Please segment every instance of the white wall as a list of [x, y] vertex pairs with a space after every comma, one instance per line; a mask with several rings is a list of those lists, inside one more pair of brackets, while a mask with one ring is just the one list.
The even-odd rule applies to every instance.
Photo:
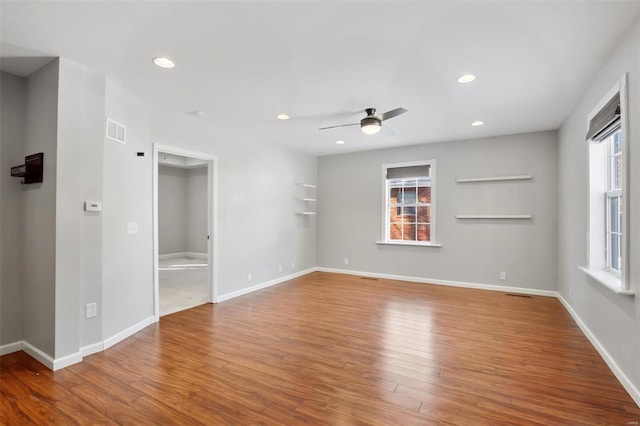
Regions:
[[26, 80], [0, 71], [0, 234], [0, 346], [23, 340], [22, 312], [23, 308], [23, 224], [22, 186], [19, 178], [11, 177], [9, 173], [10, 168], [24, 163], [24, 132], [26, 124]]
[[[315, 183], [317, 178], [317, 159], [313, 156], [297, 152], [282, 146], [268, 144], [217, 128], [194, 117], [180, 115], [153, 108], [152, 119], [152, 140], [162, 145], [173, 146], [218, 157], [218, 267], [217, 275], [219, 295], [229, 294], [280, 277], [316, 266], [315, 221], [295, 215], [294, 197], [297, 191], [295, 182], [306, 182]], [[252, 273], [253, 280], [248, 282], [247, 273]], [[282, 272], [278, 272], [278, 265], [282, 265]]]
[[187, 170], [182, 168], [159, 165], [158, 170], [158, 217], [159, 255], [187, 252], [188, 208], [188, 199]]
[[207, 253], [207, 166], [190, 169], [187, 172], [187, 200], [188, 205], [187, 210], [187, 233], [186, 252]]
[[55, 354], [55, 269], [56, 229], [57, 121], [58, 91], [58, 61], [54, 61], [27, 77], [27, 102], [26, 107], [27, 125], [25, 131], [24, 156], [40, 152], [44, 152], [43, 182], [23, 186], [23, 209], [24, 269], [23, 308], [25, 312], [23, 316], [23, 339], [53, 358]]
[[[637, 185], [640, 181], [640, 150], [638, 146], [640, 139], [640, 23], [637, 23], [620, 42], [619, 46], [596, 76], [561, 128], [559, 134], [559, 269], [558, 290], [612, 358], [636, 389], [636, 401], [640, 400], [640, 296], [640, 199]], [[627, 231], [631, 246], [629, 253], [629, 274], [632, 288], [636, 293], [636, 298], [616, 295], [588, 277], [576, 267], [586, 265], [587, 248], [588, 174], [588, 144], [585, 140], [587, 115], [624, 73], [628, 73], [628, 89], [630, 134], [625, 136], [625, 143], [629, 143], [629, 175], [630, 189], [629, 210], [630, 226]], [[573, 298], [569, 297], [573, 289]]]
[[84, 307], [87, 303], [101, 304], [102, 267], [101, 262], [102, 228], [100, 212], [84, 212], [84, 201], [100, 201], [102, 197], [102, 179], [105, 77], [75, 62], [60, 57], [59, 64], [58, 120], [56, 215], [56, 358], [76, 353], [80, 347], [102, 341], [102, 319], [100, 309], [96, 318], [86, 319]]
[[[470, 283], [498, 285], [544, 290], [556, 290], [557, 132], [541, 132], [476, 140], [440, 143], [323, 157], [319, 161], [318, 216], [318, 265], [322, 267]], [[436, 159], [437, 219], [437, 242], [442, 244], [442, 248], [381, 245], [374, 243], [381, 239], [383, 181], [381, 164]], [[533, 180], [486, 183], [456, 184], [456, 178], [518, 175], [533, 174]], [[533, 220], [456, 220], [455, 214], [533, 214]], [[498, 280], [501, 271], [507, 272], [507, 281]], [[344, 265], [344, 257], [349, 258], [349, 266]]]

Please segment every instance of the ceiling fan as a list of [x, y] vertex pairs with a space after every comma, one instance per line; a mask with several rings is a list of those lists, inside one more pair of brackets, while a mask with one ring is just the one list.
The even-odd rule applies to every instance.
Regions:
[[367, 116], [358, 123], [345, 124], [325, 127], [320, 128], [319, 130], [323, 130], [341, 127], [360, 125], [361, 129], [365, 134], [372, 135], [378, 133], [382, 126], [382, 122], [390, 119], [407, 112], [407, 109], [400, 107], [375, 116], [376, 108], [369, 108], [365, 109]]

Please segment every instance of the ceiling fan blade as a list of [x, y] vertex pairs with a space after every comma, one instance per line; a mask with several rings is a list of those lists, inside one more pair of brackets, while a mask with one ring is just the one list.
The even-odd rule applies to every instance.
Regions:
[[385, 133], [385, 136], [396, 136], [396, 132], [388, 126], [386, 125], [382, 125], [381, 127], [381, 131]]
[[351, 126], [360, 125], [360, 123], [353, 123], [351, 124], [346, 124], [331, 126], [319, 128], [319, 130], [323, 130], [330, 129], [334, 128]]
[[408, 112], [408, 110], [404, 108], [400, 107], [386, 112], [376, 117], [378, 118], [382, 121], [390, 119], [402, 114]]

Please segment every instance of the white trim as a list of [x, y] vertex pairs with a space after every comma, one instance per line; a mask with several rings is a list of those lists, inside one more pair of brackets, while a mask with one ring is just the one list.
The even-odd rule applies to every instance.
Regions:
[[20, 351], [23, 349], [23, 342], [21, 341], [17, 341], [19, 342], [15, 342], [3, 345], [0, 346], [0, 356], [6, 355], [12, 353]]
[[558, 293], [557, 298], [571, 315], [581, 330], [598, 352], [613, 373], [638, 406], [640, 406], [640, 391], [631, 381], [620, 368], [613, 357], [608, 352], [602, 344], [596, 337], [560, 293]]
[[83, 356], [80, 351], [67, 355], [63, 357], [54, 359], [53, 364], [53, 368], [50, 368], [54, 371], [64, 368], [77, 363], [82, 362]]
[[458, 183], [481, 182], [502, 181], [525, 180], [529, 180], [533, 179], [533, 175], [516, 175], [512, 176], [488, 177], [464, 178], [460, 178], [456, 179], [457, 184]]
[[301, 215], [316, 215], [316, 212], [312, 211], [298, 211], [300, 212], [296, 212], [296, 214]]
[[[389, 222], [388, 188], [387, 171], [390, 168], [396, 168], [420, 166], [429, 166], [430, 187], [431, 195], [431, 202], [429, 203], [431, 214], [429, 225], [430, 225], [430, 245], [438, 246], [437, 239], [437, 184], [436, 159], [394, 163], [385, 163], [381, 164], [382, 180], [382, 188], [381, 207], [382, 211], [381, 236], [380, 240], [393, 245], [396, 240], [389, 239], [389, 230], [388, 226]], [[418, 199], [418, 194], [416, 194], [416, 202]]]
[[139, 331], [152, 324], [158, 321], [155, 316], [151, 316], [138, 323], [104, 340], [103, 345], [105, 350], [112, 346], [133, 335]]
[[376, 273], [329, 268], [317, 267], [316, 271], [324, 272], [353, 275], [377, 278], [396, 280], [419, 283], [458, 287], [496, 291], [550, 297], [556, 297], [557, 293], [556, 291], [506, 286], [478, 283], [474, 283], [428, 278]]
[[428, 242], [397, 240], [390, 240], [388, 241], [376, 241], [376, 244], [381, 245], [394, 245], [411, 246], [434, 247], [442, 247], [442, 244], [437, 243], [433, 242]]
[[578, 268], [584, 272], [590, 277], [597, 282], [616, 294], [630, 296], [634, 297], [635, 291], [631, 290], [624, 289], [622, 286], [620, 277], [613, 273], [608, 271], [591, 269], [586, 267], [578, 266]]
[[303, 183], [296, 183], [297, 187], [298, 186], [309, 188], [317, 188], [317, 185], [313, 184]]
[[207, 253], [189, 252], [177, 252], [175, 253], [163, 254], [158, 256], [159, 261], [160, 260], [165, 260], [184, 257], [198, 259], [208, 259], [208, 257]]
[[105, 349], [104, 344], [104, 342], [98, 342], [96, 343], [80, 347], [80, 352], [83, 357], [91, 355], [102, 351]]
[[207, 169], [207, 215], [208, 219], [207, 230], [209, 238], [207, 242], [209, 273], [209, 302], [213, 302], [217, 299], [218, 251], [218, 217], [217, 213], [218, 197], [218, 156], [192, 151], [176, 147], [153, 143], [153, 207], [153, 251], [154, 313], [156, 322], [160, 317], [159, 284], [158, 269], [159, 265], [158, 222], [158, 176], [159, 156], [160, 152], [194, 158], [206, 161]]
[[455, 215], [456, 219], [532, 219], [532, 214], [508, 214], [506, 215]]
[[216, 303], [222, 302], [250, 293], [269, 287], [279, 284], [283, 282], [297, 278], [308, 274], [314, 272], [318, 270], [318, 268], [310, 268], [296, 273], [281, 277], [246, 288], [222, 295], [216, 299]]
[[50, 369], [54, 371], [54, 360], [53, 358], [36, 347], [25, 341], [22, 341], [22, 350], [35, 359]]

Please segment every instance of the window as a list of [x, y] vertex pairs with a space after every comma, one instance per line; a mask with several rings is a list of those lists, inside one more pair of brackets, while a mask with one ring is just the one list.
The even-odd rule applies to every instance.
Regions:
[[608, 166], [606, 200], [605, 206], [606, 212], [606, 226], [605, 224], [607, 262], [606, 266], [608, 270], [613, 272], [620, 276], [622, 264], [622, 202], [623, 200], [622, 189], [623, 160], [622, 155], [622, 133], [619, 128], [614, 134], [610, 136], [604, 141]]
[[435, 202], [434, 185], [435, 160], [417, 162], [389, 164], [383, 165], [384, 196], [384, 210], [383, 243], [426, 245], [435, 245]]
[[627, 160], [628, 144], [626, 140], [626, 75], [620, 80], [599, 103], [589, 116], [587, 138], [589, 145], [589, 179], [588, 266], [582, 269], [594, 279], [617, 293], [632, 294], [625, 269], [628, 256], [628, 244], [625, 232], [628, 227], [627, 207], [629, 190], [627, 183]]

